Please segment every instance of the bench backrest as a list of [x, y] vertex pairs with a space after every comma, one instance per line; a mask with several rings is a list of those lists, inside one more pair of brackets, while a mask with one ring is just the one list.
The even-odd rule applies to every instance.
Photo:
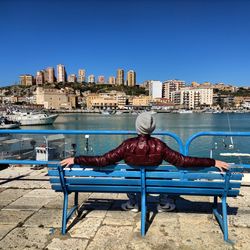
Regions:
[[209, 168], [181, 169], [167, 165], [155, 167], [132, 167], [125, 164], [116, 165], [102, 168], [84, 169], [80, 166], [74, 165], [73, 169], [64, 169], [60, 166], [50, 166], [49, 172], [50, 180], [53, 190], [61, 192], [115, 192], [120, 193], [135, 192], [139, 193], [144, 189], [146, 193], [157, 193], [178, 194], [197, 195], [220, 196], [224, 195], [234, 197], [238, 195], [241, 182], [243, 176], [240, 168], [235, 167], [224, 173], [219, 172], [216, 168]]
[[146, 182], [146, 193], [157, 193], [196, 195], [220, 196], [224, 195], [234, 197], [238, 195], [241, 184], [241, 181], [243, 176], [241, 168], [231, 167], [229, 171], [225, 172], [219, 172], [215, 167], [207, 168], [201, 168], [183, 169], [177, 168], [173, 166], [160, 166], [156, 167], [147, 169], [145, 174]]
[[103, 168], [94, 168], [92, 169], [88, 167], [84, 169], [80, 166], [75, 165], [72, 169], [63, 169], [59, 166], [49, 166], [49, 170], [48, 173], [50, 177], [50, 181], [52, 185], [52, 189], [56, 191], [78, 192], [115, 192], [119, 193], [136, 192], [141, 192], [141, 172], [140, 168], [133, 168], [125, 164], [117, 164], [119, 165], [110, 166]]

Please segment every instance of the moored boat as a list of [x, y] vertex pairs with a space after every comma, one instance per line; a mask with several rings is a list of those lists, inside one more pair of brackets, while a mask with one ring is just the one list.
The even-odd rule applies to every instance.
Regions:
[[19, 122], [21, 126], [30, 125], [46, 125], [53, 124], [53, 123], [58, 116], [58, 114], [49, 114], [43, 113], [25, 112], [15, 112], [12, 114], [8, 115], [8, 118], [13, 121]]
[[0, 116], [0, 129], [12, 129], [19, 128], [20, 124], [19, 122], [11, 120], [6, 117], [2, 116], [1, 118]]

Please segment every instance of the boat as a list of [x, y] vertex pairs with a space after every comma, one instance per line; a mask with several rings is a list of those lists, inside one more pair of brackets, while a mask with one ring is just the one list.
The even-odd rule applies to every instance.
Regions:
[[4, 116], [0, 117], [0, 129], [12, 129], [19, 128], [20, 124], [19, 122], [15, 121], [13, 121]]
[[178, 110], [177, 113], [184, 114], [193, 113], [193, 111], [191, 110]]
[[44, 113], [30, 112], [14, 111], [12, 114], [8, 115], [8, 119], [13, 120], [11, 121], [19, 122], [21, 126], [32, 125], [46, 125], [53, 124], [53, 123], [58, 116], [58, 114], [50, 114]]

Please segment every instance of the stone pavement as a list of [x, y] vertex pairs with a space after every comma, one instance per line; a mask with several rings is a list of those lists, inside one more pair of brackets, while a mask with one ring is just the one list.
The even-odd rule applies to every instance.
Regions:
[[[250, 186], [243, 186], [239, 198], [229, 198], [228, 201], [230, 214], [229, 219], [229, 237], [235, 244], [224, 243], [222, 233], [211, 213], [211, 198], [182, 196], [177, 201], [177, 211], [169, 213], [155, 213], [157, 197], [150, 197], [151, 201], [150, 225], [147, 234], [143, 239], [140, 235], [140, 213], [125, 212], [120, 210], [120, 204], [126, 200], [126, 195], [122, 194], [81, 193], [79, 199], [81, 205], [79, 213], [71, 220], [69, 232], [64, 236], [60, 234], [62, 207], [62, 195], [52, 191], [46, 175], [48, 169], [34, 170], [26, 166], [21, 167], [11, 167], [0, 171], [0, 248], [5, 250], [14, 249], [45, 249], [50, 250], [81, 249], [122, 249], [146, 249], [162, 250], [169, 249], [181, 249], [185, 250], [192, 249], [250, 249]], [[71, 197], [70, 203], [74, 202]]]

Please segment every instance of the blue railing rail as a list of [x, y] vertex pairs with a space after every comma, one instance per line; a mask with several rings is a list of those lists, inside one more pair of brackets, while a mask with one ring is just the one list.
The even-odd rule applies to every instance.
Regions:
[[[184, 155], [189, 155], [189, 150], [191, 145], [194, 140], [200, 137], [209, 136], [221, 136], [238, 137], [250, 137], [250, 132], [233, 132], [215, 131], [207, 131], [205, 132], [201, 132], [194, 134], [188, 138], [185, 144], [184, 149]], [[241, 167], [248, 172], [250, 171], [250, 164], [240, 164], [236, 163], [238, 164], [236, 165]]]
[[[0, 130], [0, 135], [3, 134], [14, 134], [25, 135], [29, 134], [38, 135], [53, 135], [57, 134], [70, 135], [137, 135], [136, 131], [114, 130]], [[51, 161], [46, 161], [24, 160], [6, 160], [2, 159], [4, 160], [0, 160], [0, 164], [11, 164], [16, 165], [14, 164], [36, 165], [42, 165], [51, 164]], [[169, 132], [162, 132], [164, 131], [158, 132], [157, 131], [152, 134], [155, 135], [168, 136], [174, 139], [177, 143], [179, 148], [179, 152], [183, 154], [184, 152], [184, 145], [181, 139], [175, 133]]]

